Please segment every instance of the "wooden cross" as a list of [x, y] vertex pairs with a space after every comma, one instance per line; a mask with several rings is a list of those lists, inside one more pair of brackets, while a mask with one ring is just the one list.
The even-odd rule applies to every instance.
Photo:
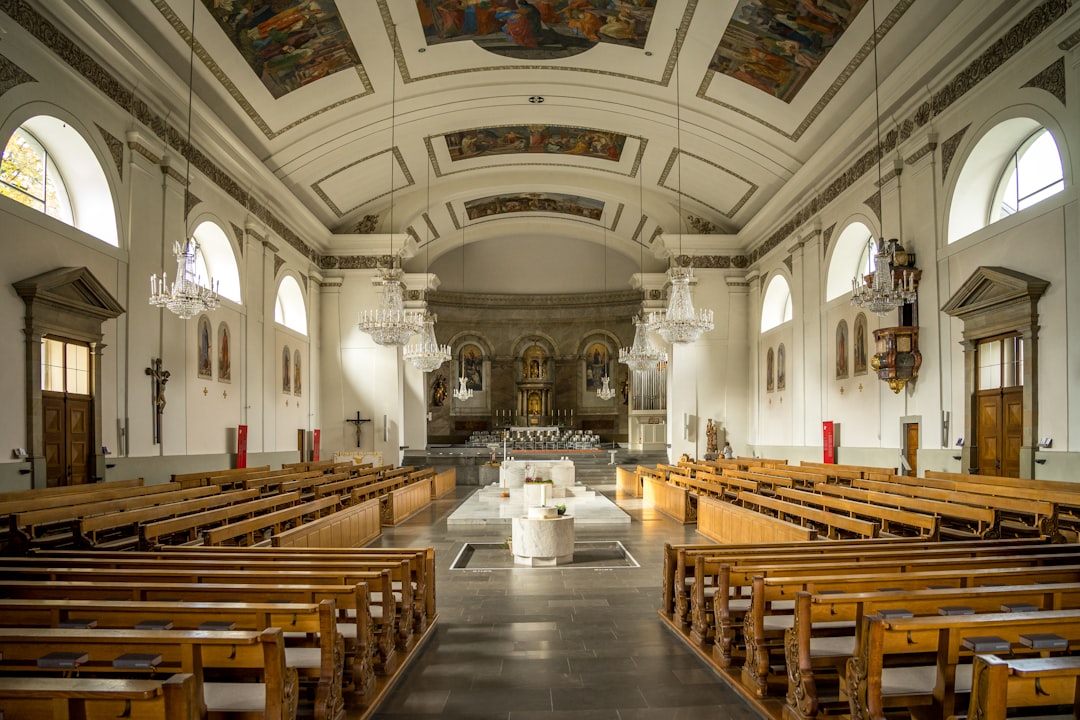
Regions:
[[171, 374], [170, 372], [162, 369], [162, 361], [160, 357], [151, 360], [151, 367], [145, 368], [145, 373], [153, 378], [152, 391], [152, 400], [154, 408], [155, 420], [153, 427], [153, 443], [158, 444], [162, 443], [162, 415], [166, 404], [165, 393], [165, 387]]
[[361, 426], [363, 423], [370, 422], [372, 419], [360, 418], [360, 411], [357, 411], [355, 418], [347, 418], [345, 421], [349, 423], [355, 424], [356, 434], [356, 447], [361, 448]]

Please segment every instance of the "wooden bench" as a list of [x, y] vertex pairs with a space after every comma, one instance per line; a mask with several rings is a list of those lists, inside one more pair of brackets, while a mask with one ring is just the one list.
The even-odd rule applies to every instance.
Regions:
[[274, 535], [271, 539], [274, 548], [293, 547], [314, 549], [326, 547], [351, 548], [364, 546], [381, 535], [380, 504], [377, 498], [363, 502], [351, 503], [348, 507]]
[[256, 538], [269, 531], [272, 535], [282, 531], [287, 526], [291, 526], [304, 521], [304, 518], [318, 518], [333, 512], [338, 508], [339, 500], [335, 495], [289, 506], [283, 509], [257, 515], [248, 519], [233, 522], [205, 531], [204, 542], [208, 545], [218, 545], [239, 539], [241, 545], [249, 546], [262, 541], [270, 541], [267, 537]]
[[108, 500], [112, 500], [182, 489], [179, 484], [168, 483], [148, 486], [144, 486], [142, 477], [126, 481], [112, 481], [94, 484], [45, 488], [7, 493], [0, 493], [0, 516], [6, 517], [14, 513]]
[[337, 473], [352, 468], [353, 464], [351, 460], [346, 461], [330, 459], [331, 460], [308, 461], [293, 463], [284, 463], [281, 469], [299, 472], [317, 471], [329, 474]]
[[196, 686], [195, 675], [187, 673], [176, 673], [163, 680], [102, 678], [26, 677], [0, 677], [0, 716], [14, 720], [25, 718], [36, 720], [68, 720], [73, 717], [88, 720], [111, 720], [115, 718], [130, 718], [134, 720], [190, 720], [197, 717]]
[[[78, 652], [87, 654], [87, 661], [80, 666], [86, 671], [112, 672], [114, 658], [133, 652], [160, 655], [162, 659], [155, 672], [184, 672], [194, 676], [195, 694], [199, 717], [246, 712], [267, 718], [291, 720], [297, 716], [298, 691], [296, 670], [286, 666], [282, 629], [272, 628], [262, 631], [224, 631], [118, 630], [0, 627], [0, 673], [16, 672], [42, 674], [37, 665], [38, 659], [53, 652]], [[209, 668], [231, 671], [260, 671], [263, 682], [206, 682], [202, 671]]]
[[843, 532], [857, 537], [872, 538], [877, 537], [881, 529], [877, 523], [844, 516], [825, 510], [821, 510], [754, 493], [740, 491], [737, 497], [738, 503], [744, 507], [755, 507], [761, 510], [772, 510], [780, 518], [800, 525], [814, 527], [818, 533], [830, 538], [839, 538]]
[[[864, 617], [861, 637], [854, 657], [848, 660], [846, 676], [847, 690], [852, 718], [883, 718], [888, 708], [917, 709], [920, 715], [933, 720], [944, 720], [955, 715], [964, 705], [956, 696], [971, 689], [971, 664], [964, 661], [979, 653], [981, 644], [971, 640], [993, 637], [1000, 639], [1006, 652], [1033, 652], [1030, 647], [1034, 635], [1052, 635], [1062, 638], [1069, 644], [1080, 642], [1080, 609], [1025, 613], [992, 613], [962, 616], [922, 616], [903, 618]], [[937, 657], [932, 664], [903, 665], [905, 656], [927, 657]]]
[[382, 525], [393, 526], [406, 520], [430, 505], [432, 490], [432, 476], [425, 472], [411, 474], [406, 477], [405, 485], [395, 489], [380, 498], [380, 505]]
[[344, 642], [336, 627], [336, 611], [333, 599], [327, 599], [315, 604], [285, 603], [199, 603], [131, 601], [49, 600], [26, 600], [0, 599], [0, 611], [7, 625], [22, 627], [65, 627], [80, 623], [92, 624], [93, 629], [137, 629], [144, 625], [169, 625], [170, 630], [205, 630], [209, 627], [227, 625], [229, 629], [262, 631], [272, 627], [280, 627], [288, 639], [298, 634], [305, 640], [301, 646], [285, 645], [285, 664], [316, 683], [314, 711], [316, 720], [338, 720], [344, 713], [342, 690]]
[[764, 488], [770, 490], [779, 487], [785, 487], [790, 488], [794, 486], [794, 481], [790, 478], [778, 475], [769, 474], [763, 469], [754, 468], [749, 470], [738, 470], [724, 469], [723, 476], [731, 478], [736, 478], [752, 482], [757, 485], [759, 490]]
[[697, 497], [688, 492], [685, 488], [678, 487], [652, 474], [642, 475], [643, 485], [643, 498], [645, 504], [652, 507], [675, 520], [684, 524], [694, 523], [697, 519]]
[[[788, 683], [786, 716], [803, 720], [813, 720], [823, 704], [823, 696], [818, 686], [821, 666], [828, 668], [831, 677], [842, 678], [847, 658], [853, 655], [857, 641], [855, 631], [860, 628], [864, 616], [901, 609], [919, 615], [1000, 612], [1003, 606], [1028, 606], [1042, 610], [1080, 608], [1080, 583], [1050, 584], [878, 591], [874, 592], [813, 594], [800, 591], [796, 596], [792, 626], [786, 630], [784, 644]], [[851, 623], [850, 633], [844, 633], [844, 640], [836, 637], [836, 625], [843, 622]], [[829, 636], [822, 640], [818, 633], [824, 624]]]
[[139, 529], [141, 550], [149, 550], [165, 542], [178, 544], [202, 542], [202, 532], [240, 518], [245, 519], [260, 514], [291, 506], [300, 502], [300, 493], [290, 492], [268, 497], [258, 497], [243, 503], [238, 503], [225, 507], [142, 524]]
[[[0, 579], [0, 593], [6, 598], [28, 600], [76, 600], [98, 602], [132, 601], [137, 602], [177, 602], [201, 604], [246, 602], [278, 605], [291, 603], [316, 605], [324, 600], [333, 600], [338, 612], [336, 630], [345, 639], [347, 683], [358, 700], [368, 701], [375, 687], [375, 671], [391, 676], [399, 665], [394, 633], [377, 630], [383, 617], [393, 617], [392, 597], [388, 594], [382, 604], [371, 604], [368, 583], [330, 585], [289, 583], [276, 586], [266, 583], [224, 583], [130, 582], [56, 581]], [[387, 571], [384, 584], [391, 584]]]
[[881, 533], [898, 534], [915, 534], [930, 539], [938, 539], [938, 518], [934, 515], [876, 505], [865, 501], [787, 488], [776, 488], [776, 495], [784, 500], [808, 506], [818, 507], [830, 511], [867, 519], [878, 524]]
[[140, 528], [143, 523], [244, 503], [258, 497], [258, 490], [225, 492], [192, 499], [79, 518], [72, 525], [74, 545], [81, 548], [136, 547], [140, 541]]
[[968, 715], [972, 720], [1006, 720], [1008, 709], [1054, 706], [1070, 707], [1072, 716], [1076, 717], [1080, 703], [1080, 657], [1076, 656], [1003, 659], [991, 654], [975, 656], [973, 663], [971, 693]]
[[180, 484], [183, 488], [195, 487], [208, 484], [209, 478], [213, 477], [242, 476], [255, 472], [271, 470], [269, 465], [246, 468], [220, 469], [190, 473], [173, 474], [171, 477], [172, 482]]

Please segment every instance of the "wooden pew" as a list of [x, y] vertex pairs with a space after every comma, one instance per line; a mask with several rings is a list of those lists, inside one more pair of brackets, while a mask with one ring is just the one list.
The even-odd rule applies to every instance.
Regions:
[[[179, 484], [168, 483], [148, 486], [144, 486], [142, 477], [127, 481], [112, 481], [87, 485], [65, 486], [7, 493], [0, 493], [0, 515], [5, 517], [17, 512], [23, 512], [98, 501], [120, 499], [182, 489]], [[49, 492], [58, 490], [71, 492]]]
[[300, 472], [317, 471], [329, 474], [337, 473], [354, 467], [351, 460], [346, 461], [332, 460], [311, 461], [307, 461], [292, 463], [284, 463], [281, 469]]
[[[166, 518], [215, 509], [224, 506], [231, 506], [258, 498], [258, 490], [225, 492], [192, 499], [79, 518], [72, 523], [74, 546], [86, 549], [138, 546], [140, 539], [140, 528], [143, 523]], [[109, 535], [118, 536], [110, 538], [104, 537]]]
[[119, 480], [111, 480], [99, 483], [92, 483], [6, 491], [0, 492], [0, 503], [5, 503], [11, 501], [21, 501], [52, 497], [68, 497], [75, 496], [84, 492], [94, 492], [114, 489], [143, 487], [145, 482], [142, 477]]
[[794, 518], [793, 522], [804, 526], [809, 523], [816, 527], [818, 532], [830, 538], [838, 538], [842, 531], [858, 537], [873, 538], [879, 536], [880, 526], [874, 522], [843, 516], [829, 511], [812, 508], [754, 493], [740, 491], [737, 496], [739, 504], [745, 507], [753, 507], [772, 510], [782, 519]]
[[7, 720], [68, 720], [75, 717], [90, 720], [111, 720], [115, 718], [130, 718], [134, 720], [192, 720], [197, 717], [196, 685], [195, 676], [189, 673], [176, 673], [163, 680], [104, 678], [39, 677], [0, 677], [0, 715]]
[[757, 485], [759, 489], [765, 488], [772, 490], [778, 487], [785, 487], [790, 488], [794, 486], [794, 481], [790, 478], [779, 475], [767, 474], [767, 469], [763, 468], [753, 468], [749, 470], [738, 470], [724, 469], [723, 476], [731, 478], [737, 478], [753, 482]]
[[[112, 661], [123, 654], [135, 652], [161, 655], [162, 661], [155, 672], [182, 672], [194, 675], [195, 695], [200, 717], [222, 711], [235, 712], [241, 709], [253, 714], [260, 714], [268, 720], [296, 718], [298, 694], [296, 670], [286, 667], [283, 634], [279, 627], [260, 631], [226, 631], [118, 630], [0, 627], [0, 673], [37, 671], [37, 659], [52, 652], [70, 652], [74, 649], [87, 655], [89, 660], [81, 666], [83, 671], [112, 672]], [[261, 671], [263, 682], [206, 682], [202, 671], [206, 668]]]
[[435, 500], [444, 496], [454, 491], [456, 487], [456, 468], [450, 468], [434, 474], [431, 485], [431, 500]]
[[270, 465], [246, 468], [220, 469], [189, 473], [173, 474], [171, 477], [172, 482], [178, 483], [184, 488], [196, 487], [206, 485], [211, 477], [219, 477], [233, 475], [242, 476], [254, 472], [270, 470]]
[[380, 506], [383, 525], [394, 526], [414, 515], [430, 505], [432, 490], [432, 476], [424, 471], [406, 476], [404, 485], [393, 490], [380, 499]]
[[[971, 657], [973, 652], [964, 647], [966, 638], [999, 637], [1011, 652], [1024, 652], [1025, 638], [1037, 634], [1053, 635], [1063, 638], [1070, 644], [1080, 642], [1080, 609], [1025, 613], [994, 613], [960, 616], [922, 616], [903, 618], [864, 617], [860, 640], [854, 657], [848, 660], [846, 682], [852, 718], [883, 718], [888, 708], [917, 709], [920, 715], [933, 720], [944, 720], [955, 715], [964, 705], [956, 696], [970, 689], [972, 665], [961, 661]], [[928, 654], [936, 657], [936, 664], [902, 667], [904, 656]], [[895, 684], [897, 675], [902, 678], [903, 690]]]
[[645, 504], [653, 507], [662, 513], [681, 523], [687, 524], [697, 522], [697, 498], [685, 489], [669, 483], [651, 474], [643, 475], [643, 497]]
[[140, 533], [140, 550], [150, 550], [165, 542], [181, 544], [200, 542], [202, 532], [239, 518], [246, 519], [262, 513], [292, 506], [300, 501], [300, 494], [295, 491], [268, 497], [261, 497], [225, 507], [142, 524], [139, 529]]
[[[61, 581], [6, 579], [0, 581], [0, 595], [6, 598], [29, 600], [79, 600], [99, 602], [131, 601], [135, 602], [236, 603], [242, 598], [247, 602], [278, 605], [292, 603], [316, 605], [324, 600], [333, 600], [338, 611], [337, 632], [345, 638], [347, 676], [353, 693], [361, 701], [369, 700], [375, 688], [375, 670], [390, 676], [400, 664], [393, 632], [376, 632], [376, 618], [393, 617], [393, 610], [371, 602], [367, 583], [333, 585], [222, 583], [127, 582]], [[385, 585], [391, 583], [387, 571]]]
[[[784, 644], [788, 683], [786, 717], [813, 720], [824, 703], [818, 686], [818, 672], [822, 663], [842, 679], [847, 658], [853, 655], [857, 641], [855, 631], [861, 627], [862, 618], [880, 611], [889, 612], [901, 608], [915, 615], [932, 615], [956, 613], [999, 612], [1006, 605], [1028, 605], [1039, 610], [1080, 609], [1080, 583], [947, 588], [846, 593], [818, 593], [797, 592], [792, 626], [786, 630]], [[834, 628], [838, 622], [851, 622], [852, 627], [846, 641], [837, 639]], [[822, 641], [816, 632], [824, 624], [831, 636]]]
[[1072, 716], [1076, 717], [1080, 703], [1080, 657], [1076, 656], [1002, 659], [992, 654], [974, 656], [971, 693], [968, 715], [972, 720], [1006, 720], [1008, 709], [1054, 706], [1067, 706], [1072, 708]]
[[880, 532], [893, 534], [898, 528], [909, 534], [913, 531], [918, 535], [931, 539], [938, 539], [938, 518], [933, 515], [875, 505], [864, 501], [786, 488], [777, 488], [776, 493], [781, 499], [809, 506], [813, 506], [834, 512], [844, 513], [852, 517], [862, 517], [880, 525]]
[[377, 498], [363, 502], [351, 503], [348, 507], [277, 534], [270, 539], [274, 548], [293, 547], [314, 549], [326, 547], [349, 548], [362, 547], [381, 535], [380, 504]]
[[622, 496], [636, 498], [640, 498], [642, 494], [641, 482], [638, 474], [620, 466], [616, 468], [616, 494]]
[[281, 603], [193, 603], [171, 602], [67, 600], [17, 600], [0, 598], [0, 611], [7, 625], [21, 627], [67, 627], [66, 623], [92, 622], [95, 629], [137, 629], [141, 623], [168, 623], [174, 630], [206, 630], [206, 624], [227, 622], [237, 630], [263, 630], [279, 626], [284, 633], [298, 633], [315, 640], [315, 647], [285, 647], [286, 666], [297, 670], [299, 676], [313, 679], [316, 684], [314, 711], [316, 720], [336, 720], [344, 714], [342, 687], [344, 642], [336, 627], [336, 611], [333, 599], [326, 599], [317, 604]]
[[207, 531], [204, 536], [204, 540], [207, 545], [218, 545], [239, 539], [241, 545], [252, 545], [263, 540], [255, 536], [269, 530], [274, 534], [281, 532], [286, 525], [292, 525], [298, 522], [302, 522], [305, 517], [321, 517], [338, 509], [339, 500], [336, 495], [290, 506], [283, 509], [257, 515], [251, 518], [225, 524]]

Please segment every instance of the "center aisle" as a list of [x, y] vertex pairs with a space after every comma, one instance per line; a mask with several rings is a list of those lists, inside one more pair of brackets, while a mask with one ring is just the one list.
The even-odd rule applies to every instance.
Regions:
[[[632, 499], [618, 503], [633, 517], [631, 524], [583, 526], [577, 530], [577, 541], [620, 540], [641, 568], [577, 569], [453, 570], [449, 567], [465, 541], [502, 542], [509, 529], [496, 527], [447, 527], [446, 518], [476, 487], [461, 487], [397, 528], [384, 528], [376, 547], [436, 547], [438, 623], [434, 634], [373, 718], [384, 720], [439, 718], [446, 720], [685, 720], [695, 719], [758, 720], [761, 716], [665, 628], [658, 616], [663, 543], [701, 542], [691, 526], [682, 526]], [[609, 485], [589, 485], [615, 501], [614, 478]]]

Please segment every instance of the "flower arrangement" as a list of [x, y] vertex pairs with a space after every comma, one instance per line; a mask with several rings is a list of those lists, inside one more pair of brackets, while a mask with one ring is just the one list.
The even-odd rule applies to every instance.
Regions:
[[559, 516], [564, 516], [567, 510], [567, 506], [563, 504], [556, 505], [557, 515]]
[[553, 479], [527, 478], [523, 481], [527, 484], [554, 484]]

